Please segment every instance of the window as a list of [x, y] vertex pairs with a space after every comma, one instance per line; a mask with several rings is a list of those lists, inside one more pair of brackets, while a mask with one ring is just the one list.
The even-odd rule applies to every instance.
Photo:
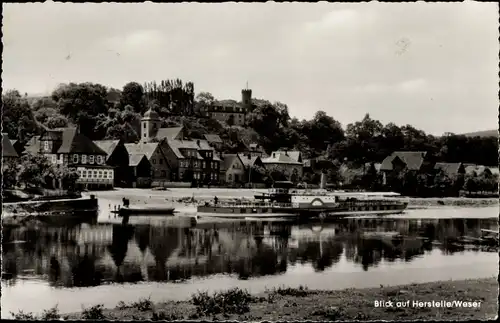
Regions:
[[108, 171], [104, 171], [104, 178], [107, 179], [108, 173]]
[[44, 141], [44, 150], [48, 151], [49, 149], [49, 142], [48, 141]]
[[78, 163], [79, 158], [77, 157], [80, 157], [76, 154], [74, 154], [72, 159], [73, 161], [73, 163]]
[[82, 176], [83, 178], [87, 177], [87, 171], [85, 170], [82, 171]]
[[146, 129], [146, 124], [147, 123], [143, 122], [143, 128]]
[[109, 172], [109, 177], [111, 180], [114, 176], [114, 171], [112, 170], [110, 171]]
[[103, 177], [103, 173], [100, 169], [98, 172], [98, 177], [101, 178]]
[[156, 164], [156, 159], [153, 158], [152, 160], [152, 164]]
[[56, 155], [52, 155], [52, 163], [55, 163], [53, 164], [57, 163], [57, 156]]
[[98, 173], [97, 170], [94, 170], [93, 173], [93, 177], [96, 178], [98, 177]]
[[[228, 179], [230, 181], [232, 180], [232, 174], [230, 174], [228, 175]], [[213, 175], [213, 174], [212, 174]], [[212, 176], [213, 177], [213, 176]]]
[[99, 156], [101, 155], [97, 156], [97, 162], [98, 164], [102, 164], [103, 162], [103, 156]]
[[148, 134], [144, 133], [143, 137], [147, 137], [147, 135]]
[[89, 162], [90, 164], [94, 164], [94, 155], [90, 155], [89, 158]]
[[82, 164], [86, 164], [87, 162], [87, 154], [86, 156], [85, 154], [81, 156], [81, 160]]
[[63, 163], [64, 159], [64, 158], [63, 154], [60, 154], [59, 157], [59, 163]]
[[159, 160], [159, 164], [163, 164], [163, 160], [161, 157]]
[[167, 171], [163, 170], [161, 172], [161, 177], [165, 178], [166, 176], [166, 172]]
[[236, 164], [233, 164], [233, 167], [231, 168], [236, 169]]
[[202, 168], [206, 168], [206, 163], [204, 160], [202, 163]]

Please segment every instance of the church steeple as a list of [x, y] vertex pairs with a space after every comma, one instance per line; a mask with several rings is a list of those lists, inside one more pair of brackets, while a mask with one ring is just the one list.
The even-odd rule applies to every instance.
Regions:
[[141, 121], [141, 142], [148, 142], [155, 138], [158, 130], [160, 127], [160, 123], [161, 121], [158, 113], [150, 108], [148, 111], [146, 111]]

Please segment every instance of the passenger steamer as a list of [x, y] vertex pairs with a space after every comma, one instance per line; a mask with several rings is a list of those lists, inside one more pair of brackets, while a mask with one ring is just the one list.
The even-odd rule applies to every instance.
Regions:
[[384, 214], [400, 214], [407, 208], [407, 203], [392, 198], [400, 194], [392, 193], [359, 193], [337, 192], [330, 193], [324, 190], [311, 191], [307, 190], [290, 190], [290, 182], [280, 182], [266, 194], [256, 195], [255, 200], [234, 202], [213, 200], [213, 202], [206, 202], [198, 205], [197, 212], [204, 216], [231, 218], [296, 218], [333, 217], [357, 215]]

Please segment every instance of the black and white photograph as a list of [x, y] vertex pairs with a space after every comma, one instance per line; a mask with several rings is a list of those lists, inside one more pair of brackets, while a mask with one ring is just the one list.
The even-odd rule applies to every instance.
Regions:
[[494, 320], [498, 319], [499, 227], [499, 137], [500, 119], [499, 80], [499, 5], [495, 2], [333, 2], [105, 3], [48, 1], [37, 3], [3, 3], [2, 12], [1, 318], [10, 320], [211, 321], [447, 321]]

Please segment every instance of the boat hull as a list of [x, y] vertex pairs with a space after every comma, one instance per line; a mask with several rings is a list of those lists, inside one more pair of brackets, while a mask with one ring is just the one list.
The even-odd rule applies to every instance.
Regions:
[[111, 211], [115, 213], [116, 213], [120, 216], [157, 216], [174, 215], [175, 208], [135, 208], [123, 207], [116, 211]]

